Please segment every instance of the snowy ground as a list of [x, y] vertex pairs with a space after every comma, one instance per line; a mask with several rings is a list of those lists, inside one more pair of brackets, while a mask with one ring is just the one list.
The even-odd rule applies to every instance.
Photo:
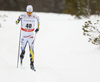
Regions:
[[[17, 64], [18, 48], [19, 37], [20, 29], [20, 24], [18, 25], [15, 24], [15, 21], [22, 12], [16, 12], [0, 11], [0, 15], [4, 15], [4, 14], [8, 16], [7, 18], [1, 18], [0, 16], [0, 22], [2, 27], [0, 27], [0, 81], [3, 82], [100, 82], [100, 51], [98, 47], [88, 42], [88, 41], [87, 37], [83, 36], [82, 26], [86, 20], [92, 20], [94, 21], [98, 19], [100, 19], [99, 17], [95, 17], [93, 16], [89, 19], [83, 19], [81, 20], [75, 19], [72, 16], [63, 14], [43, 13], [35, 13], [40, 16], [40, 32], [37, 34], [35, 42], [35, 66], [37, 70], [36, 72], [32, 71], [29, 66], [29, 55], [28, 46], [26, 49], [25, 60], [24, 58], [23, 68], [16, 68]], [[6, 19], [6, 21], [3, 20]]]

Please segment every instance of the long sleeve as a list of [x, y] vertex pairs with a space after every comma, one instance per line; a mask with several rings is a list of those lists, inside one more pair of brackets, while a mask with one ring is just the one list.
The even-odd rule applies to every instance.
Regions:
[[37, 27], [39, 30], [40, 26], [40, 21], [39, 16], [36, 16], [37, 22]]
[[35, 15], [37, 16], [35, 16], [37, 20], [37, 26], [35, 32], [38, 32], [40, 28], [40, 21], [39, 16]]

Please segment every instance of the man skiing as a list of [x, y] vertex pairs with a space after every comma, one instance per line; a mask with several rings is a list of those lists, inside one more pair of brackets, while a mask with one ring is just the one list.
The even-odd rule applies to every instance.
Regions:
[[21, 14], [17, 20], [16, 19], [16, 24], [18, 24], [21, 20], [21, 54], [20, 55], [21, 65], [24, 57], [25, 51], [25, 50], [27, 43], [29, 44], [30, 58], [30, 68], [33, 70], [35, 70], [34, 65], [34, 46], [35, 32], [36, 34], [39, 30], [39, 23], [40, 25], [39, 21], [39, 17], [37, 15], [33, 14], [32, 15], [33, 9], [32, 5], [28, 5], [26, 8], [26, 12], [28, 13], [25, 14]]

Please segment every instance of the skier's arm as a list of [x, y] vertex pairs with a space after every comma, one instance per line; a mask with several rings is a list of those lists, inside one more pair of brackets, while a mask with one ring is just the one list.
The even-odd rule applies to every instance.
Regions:
[[16, 21], [16, 24], [18, 24], [21, 20], [20, 16]]
[[37, 33], [38, 32], [40, 28], [40, 24], [39, 17], [37, 17], [37, 27], [35, 31]]
[[39, 30], [40, 26], [40, 22], [38, 20], [38, 28], [36, 28], [35, 32], [37, 33]]

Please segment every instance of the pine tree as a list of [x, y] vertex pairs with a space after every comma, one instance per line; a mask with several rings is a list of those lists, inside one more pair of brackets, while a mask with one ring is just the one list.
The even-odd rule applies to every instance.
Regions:
[[100, 15], [100, 0], [96, 0], [95, 3], [95, 9], [96, 9], [95, 13], [98, 15]]
[[76, 17], [80, 18], [81, 14], [82, 15], [86, 17], [88, 17], [90, 14], [89, 15], [90, 11], [87, 5], [85, 0], [69, 0], [71, 1], [67, 0], [66, 1], [66, 8], [65, 13], [71, 14], [72, 15], [76, 15]]
[[100, 0], [72, 0], [68, 1], [70, 0], [64, 0], [66, 1], [65, 5], [66, 3], [66, 10], [63, 12], [65, 13], [73, 15], [75, 15], [75, 16], [80, 18], [82, 16], [86, 17], [90, 17], [90, 15], [97, 14], [95, 13], [100, 14]]

